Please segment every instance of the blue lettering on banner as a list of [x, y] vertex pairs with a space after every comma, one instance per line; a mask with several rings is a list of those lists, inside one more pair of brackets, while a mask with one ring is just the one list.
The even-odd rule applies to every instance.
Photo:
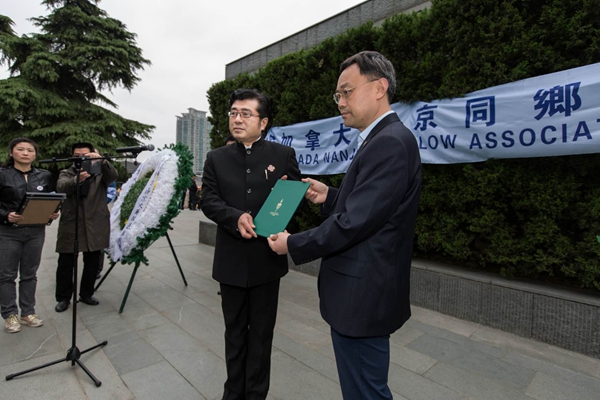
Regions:
[[316, 132], [315, 131], [311, 129], [306, 136], [307, 138], [307, 142], [305, 147], [311, 149], [311, 151], [314, 151], [316, 147], [320, 147], [319, 140], [320, 133]]
[[323, 158], [324, 162], [329, 163], [335, 163], [352, 160], [356, 153], [356, 148], [353, 148], [351, 154], [348, 150], [329, 152], [323, 153]]
[[486, 135], [486, 142], [487, 140], [486, 146], [487, 148], [492, 149], [496, 147], [497, 145], [496, 137], [496, 133], [494, 132], [488, 132]]
[[541, 132], [541, 139], [544, 144], [552, 144], [557, 141], [556, 137], [552, 137], [549, 141], [547, 138], [546, 134], [549, 130], [553, 132], [556, 132], [556, 128], [553, 126], [547, 126], [543, 128]]
[[297, 161], [299, 165], [309, 165], [311, 164], [315, 165], [319, 164], [319, 155], [317, 154], [312, 155], [310, 154], [300, 154], [298, 157]]
[[285, 132], [283, 132], [281, 143], [282, 145], [293, 147], [293, 138], [291, 135], [287, 136], [286, 137]]
[[495, 96], [485, 96], [467, 100], [466, 105], [466, 114], [465, 127], [470, 128], [471, 123], [485, 122], [486, 126], [491, 126], [495, 124]]
[[592, 140], [592, 137], [590, 132], [585, 121], [580, 121], [574, 136], [573, 141], [577, 141], [579, 137], [583, 136], [587, 138], [588, 140]]
[[[536, 137], [535, 133], [532, 129], [528, 128], [521, 130], [521, 132], [519, 138], [520, 144], [526, 147], [533, 145], [535, 142]], [[529, 137], [530, 141], [526, 143], [526, 139]]]
[[[600, 153], [600, 98], [597, 94], [600, 87], [600, 63], [581, 67], [485, 89], [468, 94], [461, 98], [436, 100], [411, 104], [394, 103], [390, 106], [406, 127], [411, 130], [417, 141], [423, 163], [446, 164], [469, 162], [479, 162], [491, 159], [523, 157], [537, 157]], [[325, 175], [345, 172], [356, 153], [358, 130], [345, 126], [341, 115], [327, 119], [304, 122], [283, 127], [274, 127], [264, 138], [294, 147], [303, 175]]]
[[349, 131], [352, 129], [350, 128], [344, 127], [344, 126], [343, 122], [342, 124], [341, 122], [339, 130], [335, 130], [334, 129], [333, 134], [339, 134], [339, 136], [338, 140], [335, 144], [334, 146], [337, 147], [342, 141], [342, 140], [348, 145], [350, 144], [350, 140], [347, 139], [344, 135], [344, 133]]
[[[439, 145], [441, 143], [444, 149], [455, 148], [455, 144], [457, 135], [439, 135], [439, 141], [437, 136], [432, 136], [434, 135], [428, 137], [425, 143], [423, 141], [423, 137], [419, 136], [418, 138], [419, 144], [419, 148], [424, 150], [427, 149], [436, 149]], [[429, 146], [428, 148], [426, 144]]]
[[474, 149], [472, 148], [477, 147], [480, 149], [482, 148], [481, 141], [480, 143], [479, 137], [477, 133], [474, 133], [472, 136], [471, 142], [469, 148], [470, 149]]
[[502, 137], [503, 140], [502, 145], [504, 148], [508, 148], [512, 147], [515, 143], [514, 139], [511, 137], [515, 135], [514, 134], [511, 130], [506, 130], [508, 131], [503, 132]]
[[533, 98], [537, 103], [534, 107], [535, 110], [540, 110], [539, 114], [534, 118], [539, 120], [547, 114], [551, 117], [558, 113], [570, 116], [572, 111], [574, 111], [580, 108], [582, 104], [581, 98], [578, 93], [581, 82], [575, 82], [564, 86], [560, 85], [555, 86], [548, 90], [539, 89]]
[[455, 143], [457, 135], [440, 135], [440, 141], [441, 141], [444, 148], [446, 149], [452, 147], [450, 148], [455, 148]]
[[416, 109], [417, 115], [417, 123], [414, 128], [415, 130], [419, 129], [424, 132], [429, 125], [433, 128], [437, 128], [437, 124], [433, 122], [434, 118], [434, 109], [439, 106], [429, 106], [426, 104], [425, 106], [417, 110]]
[[[579, 121], [574, 132], [569, 130], [569, 126], [564, 124], [560, 127], [561, 133], [560, 139], [561, 143], [576, 142], [580, 139], [592, 140], [593, 138], [590, 129], [585, 121]], [[524, 128], [518, 134], [517, 139], [519, 144], [524, 147], [529, 147], [535, 144], [538, 140], [538, 136], [535, 130], [531, 128]], [[552, 134], [558, 131], [557, 127], [549, 125], [542, 128], [539, 135], [539, 139], [543, 144], [548, 145], [556, 143], [559, 138]], [[514, 131], [508, 130], [502, 133], [501, 137], [503, 141], [501, 143], [504, 148], [512, 148], [517, 142], [513, 137], [515, 136]], [[496, 132], [488, 132], [485, 136], [485, 147], [491, 149], [496, 148], [498, 144]], [[469, 149], [483, 149], [483, 145], [478, 133], [472, 133]], [[419, 146], [422, 150], [428, 148]], [[418, 141], [422, 144], [422, 140]]]

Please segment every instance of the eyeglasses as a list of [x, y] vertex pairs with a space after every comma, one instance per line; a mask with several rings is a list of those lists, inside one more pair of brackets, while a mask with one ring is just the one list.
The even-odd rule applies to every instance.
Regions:
[[256, 114], [254, 114], [250, 111], [243, 110], [245, 111], [229, 111], [228, 114], [231, 119], [233, 119], [237, 118], [238, 115], [245, 119], [255, 116], [260, 117], [260, 115]]
[[341, 92], [339, 91], [334, 92], [333, 97], [334, 101], [337, 105], [343, 96], [344, 99], [348, 99], [352, 91], [359, 87], [378, 80], [381, 78], [376, 78], [363, 83], [351, 88], [346, 88], [341, 90]]

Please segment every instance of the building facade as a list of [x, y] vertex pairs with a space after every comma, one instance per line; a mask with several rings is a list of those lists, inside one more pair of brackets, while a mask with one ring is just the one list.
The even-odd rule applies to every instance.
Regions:
[[349, 29], [355, 28], [371, 21], [377, 26], [382, 24], [385, 19], [399, 13], [406, 13], [417, 12], [431, 6], [431, 0], [368, 0], [290, 36], [245, 56], [226, 65], [226, 79], [231, 79], [242, 73], [253, 73], [264, 66], [270, 61], [290, 53], [312, 48], [327, 39], [338, 36], [344, 33]]
[[187, 145], [194, 156], [193, 163], [193, 171], [198, 176], [202, 176], [204, 163], [207, 154], [210, 149], [210, 138], [209, 134], [212, 126], [207, 119], [207, 112], [194, 109], [195, 108], [188, 108], [188, 112], [176, 117], [177, 118], [176, 133], [176, 141]]

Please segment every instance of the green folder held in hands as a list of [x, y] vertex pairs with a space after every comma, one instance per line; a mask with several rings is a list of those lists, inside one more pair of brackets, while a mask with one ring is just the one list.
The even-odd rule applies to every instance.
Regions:
[[257, 234], [264, 237], [284, 231], [309, 187], [311, 183], [299, 181], [278, 180], [272, 190], [268, 197], [253, 221], [256, 227], [254, 230]]

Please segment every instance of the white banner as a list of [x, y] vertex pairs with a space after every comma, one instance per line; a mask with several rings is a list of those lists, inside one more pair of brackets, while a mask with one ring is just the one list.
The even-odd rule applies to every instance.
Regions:
[[[391, 106], [407, 128], [411, 130], [417, 139], [423, 163], [442, 164], [477, 162], [493, 158], [521, 158], [600, 153], [600, 63], [524, 80], [469, 93], [463, 98], [426, 102], [417, 102], [411, 105], [396, 103]], [[282, 127], [273, 127], [268, 133], [266, 139], [294, 147], [302, 174], [325, 175], [345, 172], [356, 151], [357, 130], [344, 126], [342, 118], [337, 117]]]

